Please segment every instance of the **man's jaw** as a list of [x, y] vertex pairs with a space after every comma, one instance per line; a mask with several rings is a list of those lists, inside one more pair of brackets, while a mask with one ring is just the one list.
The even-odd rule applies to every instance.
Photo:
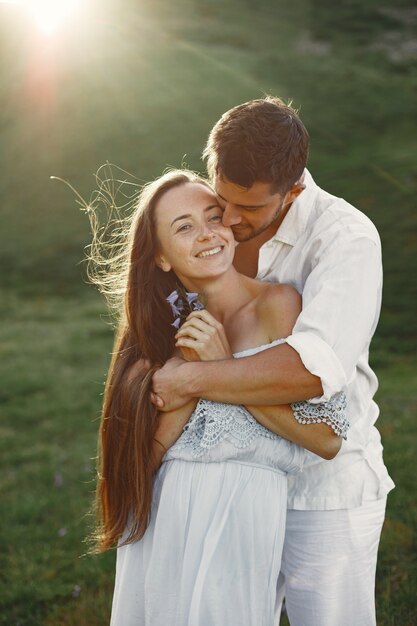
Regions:
[[236, 242], [244, 242], [249, 240], [253, 238], [253, 233], [252, 231], [249, 227], [246, 226], [242, 227], [232, 227], [232, 231]]

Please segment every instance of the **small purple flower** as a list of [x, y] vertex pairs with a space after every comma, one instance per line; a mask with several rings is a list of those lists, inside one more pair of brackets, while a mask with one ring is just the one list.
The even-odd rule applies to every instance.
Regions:
[[176, 290], [174, 290], [166, 299], [170, 304], [174, 304], [177, 300], [179, 296]]
[[176, 290], [175, 289], [166, 299], [166, 301], [170, 304], [174, 317], [180, 316], [182, 309], [181, 304], [182, 306], [182, 303]]
[[63, 537], [68, 533], [67, 528], [63, 527], [58, 530], [58, 535], [59, 537]]
[[200, 294], [193, 292], [186, 292], [186, 297], [187, 301], [190, 306], [198, 299], [198, 295]]
[[188, 292], [180, 285], [177, 290], [173, 291], [166, 299], [170, 306], [174, 317], [174, 322], [171, 324], [177, 331], [181, 324], [188, 316], [192, 311], [196, 311], [204, 309], [204, 305], [198, 300], [199, 294], [195, 292]]
[[77, 584], [75, 584], [72, 593], [72, 597], [75, 598], [77, 598], [80, 594], [81, 590], [81, 586]]

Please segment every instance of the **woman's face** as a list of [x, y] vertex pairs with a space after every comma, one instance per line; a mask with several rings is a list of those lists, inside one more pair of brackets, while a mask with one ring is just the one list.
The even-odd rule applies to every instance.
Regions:
[[160, 248], [155, 259], [158, 266], [165, 271], [172, 269], [187, 288], [196, 284], [195, 282], [216, 277], [223, 273], [231, 267], [235, 248], [235, 241], [231, 229], [222, 225], [222, 211], [213, 192], [203, 184], [190, 182], [183, 184], [168, 191], [162, 196], [156, 207], [156, 227]]

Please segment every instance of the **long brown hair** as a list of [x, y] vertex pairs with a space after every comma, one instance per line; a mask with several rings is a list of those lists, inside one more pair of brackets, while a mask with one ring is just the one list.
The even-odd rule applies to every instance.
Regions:
[[[162, 195], [173, 188], [190, 182], [208, 184], [202, 179], [188, 170], [172, 170], [142, 188], [132, 215], [110, 230], [110, 240], [99, 231], [94, 211], [88, 206], [93, 232], [93, 242], [89, 259], [89, 276], [113, 305], [116, 296], [118, 312], [118, 325], [112, 357], [105, 388], [98, 447], [98, 473], [96, 497], [97, 526], [94, 538], [96, 551], [104, 551], [117, 542], [128, 526], [128, 534], [123, 543], [130, 543], [140, 538], [148, 526], [151, 508], [153, 475], [152, 457], [153, 437], [156, 429], [157, 411], [150, 401], [150, 391], [153, 371], [172, 356], [175, 341], [172, 314], [166, 299], [179, 283], [173, 271], [163, 272], [155, 263], [154, 257], [158, 250], [155, 215], [155, 208]], [[140, 359], [148, 359], [151, 370], [131, 376], [132, 366]]]

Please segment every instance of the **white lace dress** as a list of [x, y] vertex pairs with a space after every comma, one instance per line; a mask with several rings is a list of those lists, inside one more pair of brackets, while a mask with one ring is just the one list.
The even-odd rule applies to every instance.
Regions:
[[[275, 626], [278, 622], [275, 605], [277, 580], [280, 569], [286, 514], [286, 473], [301, 471], [304, 463], [319, 458], [262, 427], [243, 407], [200, 400], [181, 437], [168, 452], [154, 482], [153, 508], [149, 527], [141, 540], [118, 548], [111, 626]], [[329, 422], [333, 421], [343, 434], [347, 426], [343, 410], [343, 399], [327, 404]], [[246, 356], [285, 341], [278, 340], [267, 345], [237, 353], [235, 357]], [[295, 403], [294, 410], [300, 422], [303, 418], [302, 403]], [[310, 416], [306, 421], [315, 421], [315, 416]]]

